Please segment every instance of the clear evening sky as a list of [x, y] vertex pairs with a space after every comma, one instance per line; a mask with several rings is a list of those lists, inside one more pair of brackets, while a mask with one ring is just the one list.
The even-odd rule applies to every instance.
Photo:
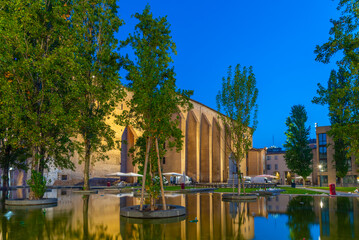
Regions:
[[232, 0], [228, 1], [202, 0], [124, 0], [118, 2], [120, 7], [119, 12], [121, 18], [126, 22], [117, 35], [119, 39], [124, 40], [130, 32], [134, 32], [134, 25], [138, 22], [130, 16], [137, 12], [142, 12], [148, 2], [155, 17], [166, 16], [168, 21], [171, 25], [172, 36], [177, 48], [177, 54], [174, 58], [174, 64], [177, 77], [178, 88], [195, 90], [192, 98], [216, 110], [216, 95], [221, 87], [222, 77], [226, 76], [228, 66], [239, 64], [243, 66], [253, 66], [259, 91], [258, 104], [258, 126], [253, 138], [255, 148], [269, 147], [274, 144], [281, 147], [285, 140], [285, 121], [289, 114], [291, 106], [298, 104], [304, 105], [308, 114], [308, 123], [311, 127], [311, 138], [315, 137], [314, 123], [320, 126], [329, 125], [327, 107], [312, 104], [311, 100], [316, 95], [317, 83], [326, 86], [331, 69], [336, 68], [335, 63], [327, 64], [316, 62], [314, 51], [316, 45], [325, 43], [329, 36], [330, 18], [336, 19], [340, 13], [336, 10], [338, 1], [326, 0], [303, 0], [299, 1], [285, 0]]

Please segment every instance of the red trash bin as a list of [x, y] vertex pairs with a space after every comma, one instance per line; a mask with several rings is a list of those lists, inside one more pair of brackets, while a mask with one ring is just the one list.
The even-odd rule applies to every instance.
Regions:
[[107, 182], [107, 187], [110, 187], [111, 185], [110, 181]]
[[185, 183], [181, 183], [181, 189], [185, 189]]
[[335, 184], [331, 184], [329, 185], [330, 195], [336, 195]]

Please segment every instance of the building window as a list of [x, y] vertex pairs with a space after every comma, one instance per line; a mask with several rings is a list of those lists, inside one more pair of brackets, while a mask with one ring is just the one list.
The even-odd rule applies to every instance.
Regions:
[[325, 133], [323, 134], [318, 134], [319, 144], [319, 171], [323, 172], [327, 172], [328, 171], [327, 164], [327, 144], [326, 135]]
[[275, 164], [275, 170], [278, 170], [278, 164]]
[[67, 179], [67, 175], [62, 175], [61, 178], [62, 181], [66, 181]]
[[271, 165], [269, 163], [267, 166], [267, 170], [271, 170]]
[[163, 157], [163, 164], [165, 164], [166, 159], [167, 158]]
[[277, 160], [278, 160], [278, 156], [274, 156], [274, 159]]
[[318, 136], [319, 140], [319, 145], [326, 145], [327, 144], [326, 135], [324, 132], [323, 134], [319, 134]]
[[271, 156], [267, 156], [267, 160], [271, 160]]

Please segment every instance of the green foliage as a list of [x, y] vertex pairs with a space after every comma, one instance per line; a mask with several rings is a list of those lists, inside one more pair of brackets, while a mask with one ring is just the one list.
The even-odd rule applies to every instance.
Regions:
[[245, 158], [249, 150], [252, 146], [252, 137], [257, 125], [257, 111], [258, 107], [256, 102], [258, 95], [258, 90], [256, 87], [256, 79], [252, 67], [241, 67], [238, 63], [234, 69], [234, 73], [232, 73], [232, 67], [228, 67], [228, 76], [222, 79], [222, 90], [218, 92], [216, 99], [218, 111], [225, 115], [219, 115], [218, 117], [222, 122], [224, 126], [226, 138], [225, 142], [226, 144], [226, 148], [231, 151], [237, 164], [239, 174], [237, 175], [239, 180], [241, 176], [239, 167], [241, 161]]
[[284, 146], [286, 150], [284, 157], [287, 165], [290, 170], [306, 179], [312, 171], [312, 157], [313, 157], [311, 148], [309, 146], [309, 141], [310, 127], [305, 127], [307, 119], [307, 114], [303, 105], [294, 105], [291, 109], [290, 117], [287, 118], [286, 122], [287, 130], [285, 134], [287, 138]]
[[[345, 145], [350, 144], [349, 155], [355, 155], [358, 161], [359, 157], [359, 86], [359, 62], [358, 47], [359, 35], [357, 34], [359, 29], [359, 8], [358, 1], [344, 0], [339, 0], [338, 10], [341, 10], [341, 16], [336, 20], [330, 20], [333, 25], [329, 32], [330, 36], [328, 40], [325, 44], [316, 47], [315, 54], [317, 54], [316, 60], [328, 64], [336, 53], [340, 53], [341, 59], [337, 63], [339, 70], [337, 83], [340, 83], [340, 72], [343, 72], [345, 80], [341, 86], [333, 93], [329, 94], [329, 89], [319, 89], [319, 95], [321, 90], [331, 96], [330, 98], [323, 98], [321, 103], [329, 104], [330, 109], [340, 111], [336, 114], [340, 115], [344, 111], [348, 121], [344, 124], [335, 122], [332, 126], [332, 134], [335, 138], [342, 139]], [[344, 110], [343, 108], [342, 101], [346, 102]], [[339, 133], [339, 137], [334, 135]], [[333, 99], [337, 101], [332, 102]], [[343, 173], [345, 172], [345, 167]]]
[[24, 144], [25, 139], [27, 145], [31, 147], [32, 154], [31, 167], [35, 169], [40, 169], [40, 161], [44, 164], [49, 161], [53, 162], [56, 167], [64, 167], [69, 168], [74, 167], [70, 160], [74, 147], [70, 140], [74, 119], [69, 107], [74, 102], [72, 97], [69, 93], [72, 78], [76, 72], [75, 55], [76, 50], [71, 33], [70, 22], [64, 17], [70, 9], [63, 1], [42, 1], [18, 0], [14, 1], [4, 0], [1, 5], [0, 16], [0, 79], [3, 89], [7, 91], [7, 96], [1, 95], [1, 103], [8, 109], [4, 112], [0, 111], [1, 115], [11, 112], [11, 118], [7, 123], [9, 128], [15, 133], [11, 135], [11, 141], [18, 146]]
[[[188, 100], [193, 91], [181, 90], [176, 87], [176, 82], [174, 68], [171, 64], [172, 62], [171, 54], [176, 54], [175, 45], [170, 34], [170, 26], [165, 17], [159, 18], [154, 18], [150, 12], [150, 7], [147, 5], [142, 13], [137, 13], [133, 16], [140, 21], [135, 27], [135, 33], [130, 35], [126, 41], [122, 42], [122, 47], [131, 46], [136, 56], [136, 60], [132, 61], [127, 57], [122, 59], [128, 74], [126, 78], [129, 82], [128, 86], [128, 91], [132, 94], [132, 98], [126, 103], [130, 110], [125, 110], [122, 115], [118, 118], [118, 122], [123, 125], [130, 125], [143, 132], [142, 138], [138, 139], [136, 146], [136, 152], [133, 148], [132, 152], [136, 155], [134, 163], [138, 163], [143, 172], [147, 143], [152, 142], [150, 149], [150, 170], [153, 174], [158, 170], [157, 157], [155, 149], [155, 138], [159, 143], [159, 151], [161, 160], [166, 151], [164, 144], [165, 142], [167, 149], [176, 148], [177, 152], [181, 150], [183, 143], [183, 136], [179, 125], [180, 121], [179, 116], [181, 110], [188, 111], [192, 106]], [[150, 181], [147, 177], [146, 181]]]
[[27, 183], [30, 187], [33, 192], [34, 192], [36, 200], [37, 199], [41, 199], [46, 191], [46, 179], [43, 177], [41, 173], [34, 170], [32, 170], [31, 173], [31, 177], [28, 181], [27, 179]]
[[218, 94], [216, 98], [218, 111], [225, 115], [219, 115], [219, 118], [226, 127], [225, 128], [226, 135], [229, 136], [232, 142], [225, 147], [229, 147], [234, 156], [236, 161], [240, 161], [244, 159], [249, 150], [252, 146], [252, 137], [257, 125], [257, 111], [258, 107], [256, 102], [258, 95], [258, 90], [256, 87], [256, 79], [252, 67], [246, 67], [242, 68], [239, 64], [235, 66], [234, 75], [233, 74], [231, 65], [228, 69], [228, 77], [222, 79], [222, 89]]
[[74, 28], [72, 34], [76, 40], [74, 44], [76, 48], [76, 62], [80, 67], [74, 78], [75, 82], [73, 87], [77, 98], [74, 108], [77, 126], [77, 133], [82, 137], [79, 150], [80, 162], [84, 161], [84, 186], [87, 191], [89, 188], [89, 167], [91, 161], [104, 160], [108, 158], [106, 152], [116, 147], [115, 134], [108, 121], [115, 114], [114, 109], [122, 99], [124, 95], [123, 89], [120, 80], [119, 72], [120, 66], [119, 62], [118, 43], [114, 36], [123, 22], [118, 16], [116, 0], [105, 0], [83, 1], [78, 0], [72, 2], [71, 23]]
[[332, 70], [330, 77], [328, 81], [328, 86], [329, 87], [325, 88], [318, 83], [318, 88], [317, 92], [319, 96], [313, 98], [313, 103], [324, 105], [328, 104], [330, 121], [332, 126], [330, 131], [327, 133], [334, 139], [334, 164], [336, 168], [336, 173], [338, 177], [343, 178], [347, 174], [349, 166], [348, 163], [348, 148], [349, 144], [348, 139], [345, 135], [344, 130], [349, 121], [350, 115], [350, 111], [349, 107], [350, 101], [350, 95], [347, 95], [345, 89], [350, 86], [349, 74], [344, 68], [340, 68], [338, 72]]

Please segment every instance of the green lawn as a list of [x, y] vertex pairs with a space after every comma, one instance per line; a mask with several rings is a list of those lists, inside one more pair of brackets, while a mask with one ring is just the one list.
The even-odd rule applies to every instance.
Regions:
[[[281, 193], [286, 194], [323, 194], [320, 192], [318, 192], [310, 190], [306, 190], [298, 188], [284, 187], [279, 187], [280, 189], [284, 189], [285, 191]], [[165, 191], [177, 191], [181, 189], [180, 186], [165, 186]], [[233, 189], [231, 188], [219, 188], [214, 191], [216, 192], [233, 192]], [[258, 188], [246, 188], [246, 193], [248, 193], [259, 190]], [[195, 187], [186, 187], [186, 189], [192, 189]], [[234, 192], [237, 192], [237, 188], [236, 189], [235, 187]], [[243, 192], [243, 189], [240, 191]]]
[[[354, 192], [356, 188], [357, 187], [336, 187], [336, 191], [343, 192], [350, 192], [354, 193]], [[309, 187], [313, 189], [317, 189], [328, 190], [329, 192], [329, 187]]]
[[322, 192], [319, 192], [308, 190], [298, 188], [286, 187], [280, 187], [280, 189], [284, 189], [285, 191], [281, 193], [284, 194], [322, 194]]

